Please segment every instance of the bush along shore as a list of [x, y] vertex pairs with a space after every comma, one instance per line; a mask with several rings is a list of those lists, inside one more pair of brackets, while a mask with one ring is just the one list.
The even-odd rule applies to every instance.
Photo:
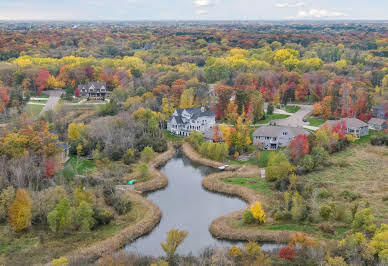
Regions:
[[161, 154], [157, 155], [155, 159], [148, 163], [149, 174], [152, 178], [146, 182], [135, 184], [135, 190], [142, 193], [155, 191], [163, 188], [167, 186], [168, 182], [167, 176], [163, 173], [159, 171], [159, 168], [168, 162], [172, 158], [173, 158], [176, 153], [176, 149], [180, 146], [180, 143], [176, 143], [172, 144], [171, 141], [168, 145], [168, 150]]

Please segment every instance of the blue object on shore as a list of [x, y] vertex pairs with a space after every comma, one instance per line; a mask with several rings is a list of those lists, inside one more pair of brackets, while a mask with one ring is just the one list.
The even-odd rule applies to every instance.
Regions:
[[133, 185], [136, 180], [137, 179], [133, 179], [129, 181], [128, 180], [128, 185]]

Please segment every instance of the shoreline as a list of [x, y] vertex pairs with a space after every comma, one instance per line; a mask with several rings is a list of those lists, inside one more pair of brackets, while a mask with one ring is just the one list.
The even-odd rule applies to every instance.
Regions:
[[[238, 186], [222, 182], [220, 179], [237, 177], [256, 178], [261, 175], [260, 168], [253, 166], [235, 166], [230, 168], [226, 171], [211, 174], [203, 178], [202, 185], [205, 189], [212, 192], [219, 193], [240, 198], [246, 202], [248, 206], [260, 200], [264, 209], [268, 209], [268, 204], [267, 197], [252, 190], [246, 187]], [[260, 230], [251, 228], [243, 229], [237, 229], [233, 228], [228, 225], [228, 221], [240, 219], [245, 209], [242, 210], [236, 211], [217, 218], [211, 222], [209, 229], [210, 233], [216, 238], [234, 241], [263, 241], [287, 243], [291, 236], [296, 232], [284, 231]], [[182, 146], [182, 150], [187, 157], [192, 161], [216, 168], [222, 163], [203, 158], [194, 149], [189, 143], [184, 143]]]

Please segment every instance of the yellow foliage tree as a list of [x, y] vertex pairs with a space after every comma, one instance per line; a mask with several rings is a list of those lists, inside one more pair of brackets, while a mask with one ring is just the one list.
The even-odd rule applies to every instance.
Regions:
[[14, 201], [9, 208], [8, 212], [9, 220], [9, 224], [13, 227], [15, 231], [20, 231], [30, 226], [31, 224], [31, 216], [32, 218], [31, 209], [31, 201], [29, 196], [27, 192], [23, 189], [18, 189], [16, 195], [16, 197]]
[[161, 243], [161, 245], [163, 249], [166, 254], [168, 260], [171, 261], [173, 260], [176, 251], [179, 246], [184, 240], [187, 236], [187, 232], [186, 231], [182, 231], [175, 229], [171, 229], [167, 234], [166, 242], [165, 243]]
[[72, 140], [76, 140], [80, 139], [81, 136], [85, 129], [85, 127], [84, 123], [75, 123], [73, 122], [69, 125], [68, 130], [68, 137]]
[[61, 257], [57, 259], [53, 259], [51, 263], [52, 265], [53, 266], [67, 266], [68, 264], [68, 260], [67, 258], [62, 256], [63, 257]]
[[250, 208], [252, 214], [255, 219], [260, 223], [265, 223], [266, 219], [266, 216], [264, 211], [261, 206], [261, 204], [258, 200], [256, 203], [251, 205]]
[[229, 253], [228, 251], [230, 257], [233, 258], [241, 257], [243, 255], [242, 251], [239, 247], [235, 246], [233, 246], [229, 249]]

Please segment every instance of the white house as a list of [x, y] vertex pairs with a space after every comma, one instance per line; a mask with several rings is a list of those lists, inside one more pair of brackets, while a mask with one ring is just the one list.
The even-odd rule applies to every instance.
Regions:
[[263, 126], [255, 130], [253, 134], [253, 143], [256, 145], [260, 145], [263, 149], [268, 150], [274, 150], [280, 147], [288, 146], [292, 139], [301, 134], [306, 135], [310, 134], [309, 132], [301, 127], [297, 127], [279, 126], [270, 125], [268, 126]]
[[369, 128], [368, 124], [356, 118], [343, 118], [339, 120], [328, 120], [323, 126], [327, 125], [331, 128], [335, 126], [340, 122], [345, 122], [346, 126], [346, 133], [349, 134], [356, 134], [358, 138], [365, 136], [369, 134]]
[[195, 107], [193, 108], [179, 109], [175, 110], [172, 116], [167, 121], [167, 130], [173, 134], [183, 136], [188, 136], [192, 130], [200, 132], [203, 134], [215, 125], [215, 114], [211, 110], [207, 110], [203, 107]]

